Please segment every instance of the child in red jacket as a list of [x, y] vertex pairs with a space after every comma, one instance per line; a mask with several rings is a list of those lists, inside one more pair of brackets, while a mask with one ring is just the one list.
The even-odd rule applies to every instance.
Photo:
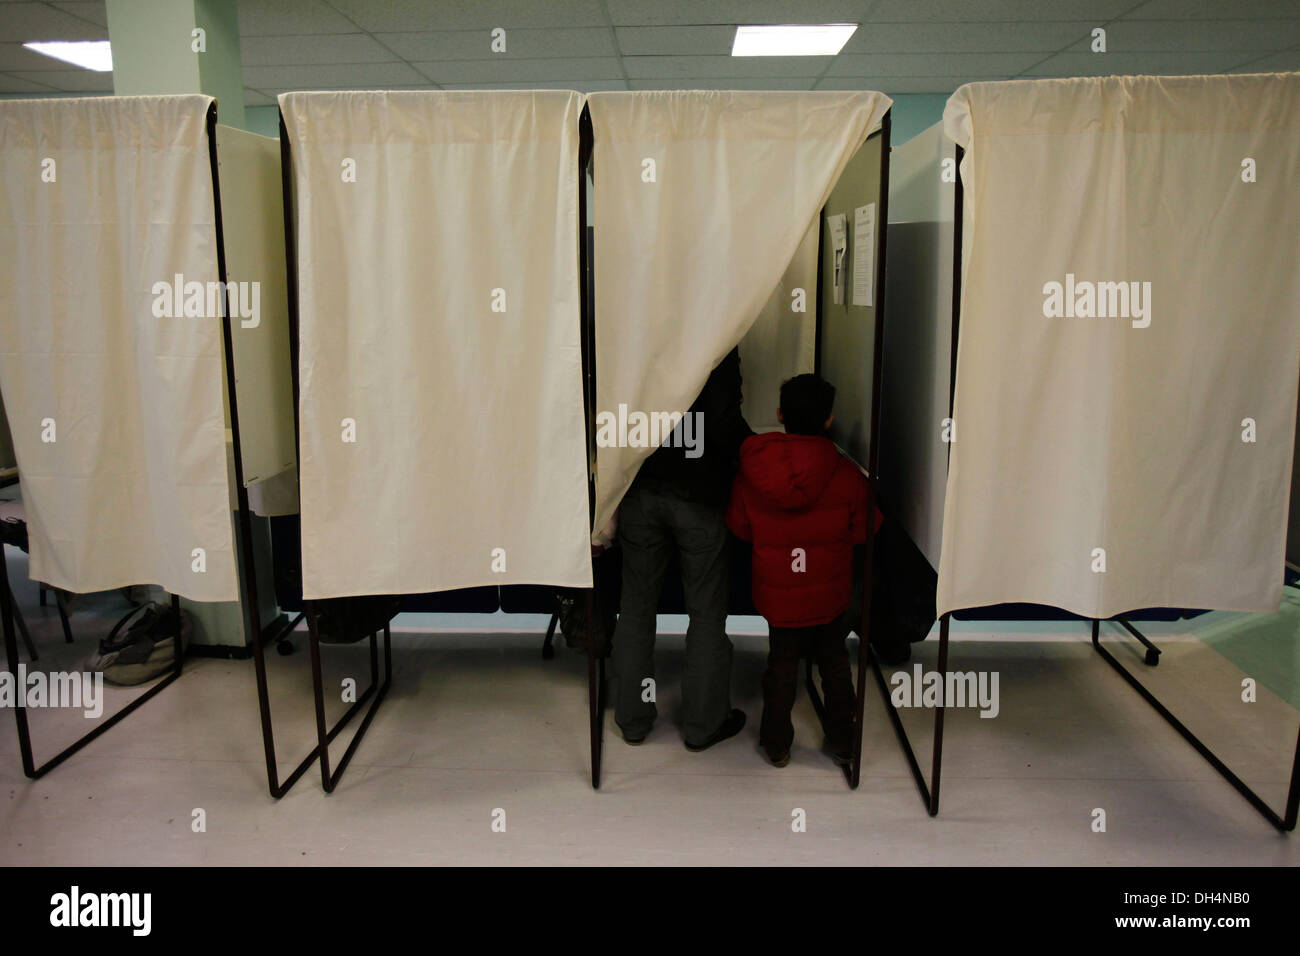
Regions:
[[781, 385], [779, 417], [786, 431], [748, 437], [740, 448], [740, 465], [726, 516], [727, 526], [739, 537], [753, 542], [753, 602], [769, 623], [770, 651], [763, 681], [764, 702], [759, 743], [771, 763], [781, 768], [789, 762], [794, 733], [791, 721], [801, 654], [816, 661], [821, 674], [825, 709], [826, 749], [841, 766], [850, 760], [855, 698], [842, 618], [853, 596], [853, 548], [867, 541], [867, 480], [824, 434], [833, 419], [834, 387], [815, 374], [800, 374]]

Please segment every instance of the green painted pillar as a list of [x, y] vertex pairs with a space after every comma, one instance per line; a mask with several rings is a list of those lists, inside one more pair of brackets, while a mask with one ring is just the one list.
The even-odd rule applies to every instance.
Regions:
[[[221, 124], [246, 129], [236, 0], [106, 0], [109, 34], [113, 56], [114, 93], [121, 95], [205, 93], [218, 101], [218, 119]], [[243, 615], [237, 603], [200, 603], [183, 600], [181, 604], [194, 621], [193, 645], [209, 647], [209, 652], [242, 654], [248, 643]], [[270, 580], [271, 559], [268, 521], [254, 516], [253, 524], [255, 560], [259, 571], [259, 594], [263, 627], [272, 624], [278, 613]], [[237, 553], [242, 557], [235, 526]]]
[[217, 98], [219, 121], [225, 125], [245, 129], [242, 71], [238, 31], [237, 0], [106, 0], [109, 37], [112, 45], [114, 89], [118, 95], [204, 93]]

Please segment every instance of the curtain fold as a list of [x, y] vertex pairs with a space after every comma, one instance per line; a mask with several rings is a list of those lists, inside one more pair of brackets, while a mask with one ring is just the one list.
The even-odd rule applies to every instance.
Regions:
[[[742, 339], [769, 300], [844, 167], [886, 113], [892, 101], [877, 92], [745, 92], [656, 91], [593, 94], [588, 98], [594, 133], [595, 298], [597, 411], [617, 415], [620, 405], [644, 414], [684, 412], [697, 396], [712, 369]], [[602, 444], [597, 450], [596, 528], [605, 526], [652, 448]]]

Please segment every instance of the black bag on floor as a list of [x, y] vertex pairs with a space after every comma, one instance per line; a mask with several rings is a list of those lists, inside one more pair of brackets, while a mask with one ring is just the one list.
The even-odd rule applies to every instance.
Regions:
[[322, 643], [339, 644], [356, 643], [382, 630], [401, 609], [401, 597], [380, 595], [334, 598], [314, 602], [319, 639]]

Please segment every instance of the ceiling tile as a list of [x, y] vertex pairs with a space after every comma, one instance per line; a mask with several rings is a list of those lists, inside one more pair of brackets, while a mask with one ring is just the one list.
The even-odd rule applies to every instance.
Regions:
[[0, 42], [0, 70], [44, 71], [49, 70], [67, 70], [69, 66], [66, 62], [27, 49], [17, 42]]
[[26, 2], [15, 2], [2, 5], [3, 14], [0, 18], [0, 41], [18, 42], [60, 40], [98, 40], [109, 39], [106, 28], [42, 3]]
[[1022, 21], [1094, 21], [1096, 25], [1120, 15], [1134, 6], [1135, 0], [880, 0], [870, 11], [869, 22], [947, 21], [952, 22], [1004, 22], [1013, 28]]
[[426, 0], [331, 0], [333, 6], [368, 32], [427, 32], [522, 27], [540, 28], [602, 26], [606, 24], [599, 0], [440, 0], [432, 4]]
[[72, 92], [113, 92], [113, 74], [77, 69], [60, 71], [46, 71], [27, 73], [12, 71], [9, 75], [43, 84], [56, 90]]
[[871, 0], [801, 0], [797, 3], [783, 0], [652, 0], [605, 0], [611, 19], [616, 26], [640, 26], [686, 24], [762, 24], [859, 22], [872, 5]]
[[667, 79], [679, 77], [711, 77], [817, 76], [827, 69], [831, 57], [742, 57], [720, 56], [630, 56], [622, 58], [629, 77], [652, 79]]
[[615, 33], [620, 50], [625, 55], [730, 55], [736, 30], [733, 25], [716, 26], [676, 26], [622, 27], [616, 28]]
[[482, 30], [398, 33], [376, 33], [375, 38], [406, 60], [426, 62], [440, 60], [491, 59], [614, 56], [616, 52], [608, 27], [584, 27], [567, 29], [508, 29], [506, 36], [506, 52], [493, 54], [490, 45], [490, 34]]
[[1292, 50], [1272, 54], [1245, 62], [1227, 72], [1235, 73], [1294, 72], [1300, 71], [1300, 49]]
[[1048, 76], [1059, 77], [1121, 75], [1179, 75], [1217, 73], [1241, 64], [1243, 59], [1240, 53], [1223, 52], [1181, 53], [1162, 52], [1097, 54], [1080, 52], [1068, 52], [1055, 55], [1025, 71], [1023, 75], [1027, 77]]
[[239, 30], [241, 37], [314, 35], [336, 33], [356, 33], [359, 27], [322, 0], [239, 0], [238, 9]]
[[1020, 73], [1042, 60], [1045, 54], [1037, 52], [1022, 53], [971, 53], [949, 54], [945, 53], [845, 55], [837, 56], [827, 76], [928, 76], [964, 74], [968, 75], [1009, 77]]
[[1082, 38], [1089, 37], [1096, 21], [1064, 21], [1059, 22], [1001, 23], [963, 23], [941, 22], [907, 23], [869, 23], [858, 29], [845, 46], [841, 53], [1011, 52], [1026, 51], [1055, 52]]
[[261, 92], [275, 100], [278, 105], [278, 96], [283, 93], [296, 92], [345, 92], [363, 90], [403, 91], [423, 91], [435, 89], [430, 83], [419, 84], [389, 85], [370, 87], [351, 85], [329, 85], [325, 84], [308, 86], [295, 86], [284, 88], [262, 88]]
[[28, 77], [21, 77], [0, 73], [0, 93], [51, 93], [54, 87], [34, 81]]
[[457, 90], [530, 89], [574, 90], [585, 93], [604, 91], [624, 91], [628, 88], [624, 80], [580, 80], [558, 84], [534, 83], [513, 83], [449, 84], [443, 88]]
[[[1125, 52], [1169, 51], [1181, 53], [1216, 51], [1275, 51], [1287, 49], [1300, 42], [1300, 18], [1290, 20], [1256, 21], [1231, 20], [1147, 21], [1118, 21], [1106, 26], [1106, 45], [1108, 53]], [[1068, 49], [1080, 52], [1090, 52], [1091, 39], [1089, 34]]]
[[1124, 19], [1152, 19], [1175, 20], [1198, 19], [1253, 19], [1292, 18], [1300, 14], [1296, 0], [1231, 0], [1230, 4], [1222, 0], [1149, 0], [1124, 15]]
[[247, 86], [264, 90], [275, 89], [374, 88], [404, 85], [425, 85], [429, 80], [406, 63], [389, 63], [244, 67], [243, 78]]
[[401, 58], [368, 35], [355, 33], [307, 36], [245, 37], [239, 42], [243, 67], [309, 64], [336, 64], [396, 61]]
[[439, 84], [490, 83], [505, 83], [521, 81], [541, 81], [561, 77], [567, 80], [584, 79], [623, 79], [618, 58], [594, 58], [515, 60], [510, 59], [446, 61], [413, 64], [426, 76]]
[[979, 80], [979, 77], [949, 76], [919, 77], [895, 76], [897, 77], [865, 77], [861, 78], [839, 77], [827, 77], [815, 86], [814, 90], [871, 90], [883, 92], [889, 95], [908, 94], [950, 94], [962, 84]]
[[740, 77], [697, 77], [677, 80], [661, 79], [644, 79], [630, 80], [629, 84], [633, 90], [786, 90], [808, 90], [813, 82], [811, 77], [782, 77], [762, 78]]
[[104, 0], [89, 0], [89, 2], [78, 2], [74, 0], [71, 2], [54, 2], [50, 4], [62, 11], [91, 22], [103, 27], [107, 27], [107, 17]]

